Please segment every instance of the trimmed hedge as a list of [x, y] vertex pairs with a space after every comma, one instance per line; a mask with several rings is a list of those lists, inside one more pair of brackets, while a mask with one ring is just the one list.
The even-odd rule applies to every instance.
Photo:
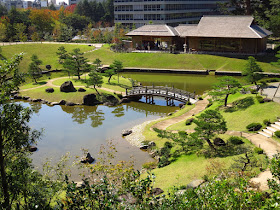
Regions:
[[264, 150], [258, 147], [255, 147], [254, 150], [255, 153], [259, 154], [263, 154], [264, 151], [262, 151]]
[[263, 124], [267, 126], [269, 126], [271, 123], [269, 119], [265, 119], [264, 121], [263, 119]]
[[257, 131], [261, 129], [262, 127], [263, 126], [259, 123], [252, 123], [246, 126], [246, 127], [248, 131]]
[[280, 138], [280, 131], [276, 131], [275, 133], [274, 131], [274, 135], [279, 138]]
[[264, 103], [264, 98], [261, 96], [256, 96], [256, 100], [257, 99], [259, 103]]
[[230, 141], [231, 144], [238, 145], [245, 143], [244, 142], [242, 139], [242, 138], [236, 136], [232, 136], [227, 140]]
[[187, 119], [185, 123], [185, 125], [191, 125], [194, 119], [195, 118], [189, 118], [191, 119]]

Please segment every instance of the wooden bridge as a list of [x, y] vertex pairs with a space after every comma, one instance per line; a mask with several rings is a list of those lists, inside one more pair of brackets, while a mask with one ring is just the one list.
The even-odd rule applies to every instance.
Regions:
[[168, 106], [170, 106], [174, 105], [174, 100], [176, 100], [185, 103], [189, 103], [187, 102], [193, 103], [191, 104], [196, 103], [197, 100], [195, 98], [195, 92], [193, 93], [188, 92], [183, 90], [177, 89], [173, 87], [173, 88], [161, 86], [140, 86], [136, 87], [133, 87], [133, 89], [129, 91], [126, 88], [126, 96], [129, 97], [139, 97], [144, 96], [146, 99], [146, 103], [154, 104], [154, 96], [164, 97]]

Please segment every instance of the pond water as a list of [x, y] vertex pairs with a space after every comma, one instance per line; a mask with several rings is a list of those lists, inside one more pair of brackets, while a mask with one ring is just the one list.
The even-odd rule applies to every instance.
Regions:
[[[61, 156], [70, 151], [71, 161], [75, 161], [75, 156], [82, 156], [82, 148], [87, 149], [93, 157], [97, 157], [101, 145], [106, 145], [107, 140], [111, 140], [117, 149], [116, 160], [129, 160], [132, 155], [135, 162], [135, 169], [141, 169], [142, 164], [148, 161], [154, 161], [147, 153], [142, 151], [138, 148], [129, 144], [121, 135], [121, 131], [132, 127], [145, 121], [159, 118], [161, 116], [165, 116], [170, 112], [175, 111], [179, 107], [169, 107], [132, 102], [127, 104], [123, 104], [115, 107], [110, 107], [101, 105], [97, 106], [52, 106], [54, 107], [39, 103], [21, 102], [25, 107], [31, 107], [35, 112], [31, 118], [30, 125], [33, 129], [44, 129], [43, 135], [37, 146], [38, 150], [32, 154], [33, 164], [40, 169], [47, 158], [51, 158], [53, 162], [57, 162]], [[79, 180], [79, 172], [75, 166], [72, 172], [72, 179]]]
[[[135, 168], [140, 169], [143, 163], [154, 160], [147, 153], [142, 151], [138, 148], [129, 144], [121, 135], [121, 131], [125, 129], [129, 129], [136, 125], [148, 120], [156, 119], [178, 109], [178, 107], [167, 107], [164, 99], [160, 98], [155, 98], [156, 105], [151, 105], [143, 103], [135, 102], [124, 104], [114, 107], [109, 107], [101, 105], [97, 106], [76, 106], [72, 107], [66, 106], [50, 106], [39, 103], [31, 103], [23, 101], [17, 102], [22, 104], [26, 107], [31, 107], [35, 112], [32, 117], [30, 123], [31, 127], [35, 129], [44, 129], [43, 136], [38, 142], [38, 151], [32, 154], [33, 164], [40, 169], [43, 163], [49, 158], [56, 162], [64, 155], [70, 151], [71, 161], [78, 160], [74, 157], [83, 155], [82, 149], [88, 149], [92, 156], [96, 158], [101, 145], [106, 145], [107, 141], [111, 140], [117, 149], [116, 160], [129, 160], [132, 155], [135, 162]], [[201, 94], [206, 90], [210, 89], [211, 85], [217, 81], [217, 77], [213, 76], [176, 74], [135, 73], [122, 73], [123, 76], [131, 78], [140, 82], [144, 85], [166, 85], [172, 87], [173, 85], [177, 88], [189, 91], [196, 91], [197, 94]], [[75, 167], [72, 171], [72, 180], [80, 180], [79, 175], [79, 170]]]
[[[201, 94], [205, 91], [211, 89], [211, 87], [214, 83], [218, 82], [218, 78], [222, 76], [208, 75], [195, 75], [191, 74], [159, 73], [154, 73], [148, 72], [150, 73], [136, 72], [122, 72], [121, 75], [127, 78], [131, 78], [136, 81], [141, 83], [144, 86], [152, 86], [153, 84], [156, 86], [164, 86], [173, 87], [191, 92], [196, 92], [196, 94]], [[243, 81], [242, 77], [234, 77], [237, 79], [241, 82], [243, 83]]]

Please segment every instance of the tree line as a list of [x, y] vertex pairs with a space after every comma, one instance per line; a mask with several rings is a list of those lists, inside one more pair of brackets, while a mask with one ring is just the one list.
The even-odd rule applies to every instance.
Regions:
[[[99, 27], [107, 27], [113, 25], [114, 13], [113, 0], [107, 0], [101, 3], [102, 2], [83, 0], [76, 5], [72, 5], [64, 9], [63, 7], [56, 11], [52, 4], [49, 8], [37, 9], [32, 8], [24, 9], [18, 9], [12, 8], [8, 13], [5, 7], [0, 6], [0, 41], [8, 42], [15, 41], [20, 41], [24, 42], [29, 40], [36, 41], [70, 41], [76, 35], [81, 35], [79, 37], [85, 41], [98, 42], [111, 42], [114, 37], [119, 37], [119, 34], [111, 30], [100, 31]], [[118, 26], [118, 33], [122, 33], [120, 36], [124, 36], [124, 32], [120, 31]]]

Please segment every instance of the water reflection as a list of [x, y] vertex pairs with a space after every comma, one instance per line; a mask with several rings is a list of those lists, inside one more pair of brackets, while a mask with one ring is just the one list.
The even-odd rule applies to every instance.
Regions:
[[[197, 94], [201, 94], [205, 91], [211, 89], [211, 87], [214, 83], [218, 82], [218, 78], [222, 76], [209, 75], [205, 75], [185, 74], [167, 73], [139, 72], [122, 72], [121, 75], [127, 78], [132, 78], [132, 79], [142, 83], [143, 86], [150, 86], [154, 84], [156, 86], [164, 86], [173, 87], [191, 92], [196, 92]], [[242, 77], [234, 77], [237, 79], [242, 83], [243, 81]]]
[[38, 114], [41, 108], [42, 108], [42, 104], [37, 102], [32, 102], [34, 103], [30, 103], [31, 109], [32, 109], [34, 113]]
[[91, 120], [91, 125], [92, 127], [96, 127], [100, 126], [105, 119], [104, 114], [105, 113], [100, 110], [98, 110], [98, 106], [61, 106], [61, 109], [65, 112], [71, 115], [71, 117], [73, 120], [73, 122], [76, 122], [80, 124], [84, 124], [86, 120], [90, 118]]
[[121, 117], [125, 115], [123, 106], [118, 106], [120, 107], [116, 107], [111, 113], [113, 113], [115, 117]]

